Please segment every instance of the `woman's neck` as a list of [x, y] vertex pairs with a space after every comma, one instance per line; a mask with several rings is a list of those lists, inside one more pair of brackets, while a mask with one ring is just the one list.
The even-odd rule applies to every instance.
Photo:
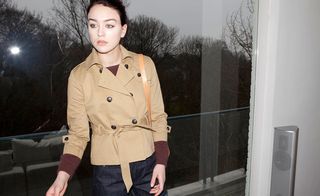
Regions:
[[103, 65], [103, 66], [107, 67], [120, 64], [121, 60], [121, 53], [120, 46], [118, 46], [111, 51], [107, 53], [99, 53], [98, 51], [98, 55], [99, 59]]

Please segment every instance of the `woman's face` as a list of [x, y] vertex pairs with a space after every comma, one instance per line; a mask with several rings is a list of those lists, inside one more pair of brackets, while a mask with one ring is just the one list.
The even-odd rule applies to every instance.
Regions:
[[119, 14], [115, 9], [107, 7], [103, 5], [98, 4], [93, 6], [90, 10], [88, 14], [88, 27], [89, 37], [92, 44], [95, 49], [100, 53], [107, 53], [111, 51], [118, 46], [121, 39], [125, 36], [127, 28], [127, 24], [122, 26]]

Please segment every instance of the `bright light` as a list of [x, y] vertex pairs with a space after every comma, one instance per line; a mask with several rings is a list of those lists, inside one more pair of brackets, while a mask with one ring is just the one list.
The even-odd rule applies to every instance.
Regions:
[[12, 55], [13, 54], [14, 55], [18, 55], [20, 52], [20, 48], [16, 46], [12, 46], [14, 47], [10, 47], [9, 49]]

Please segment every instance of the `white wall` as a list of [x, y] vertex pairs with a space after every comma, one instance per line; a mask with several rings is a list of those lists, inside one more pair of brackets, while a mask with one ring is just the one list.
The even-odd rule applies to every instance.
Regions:
[[296, 175], [295, 196], [320, 196], [320, 90], [320, 0], [259, 0], [258, 25], [257, 54], [253, 96], [252, 131], [250, 174], [249, 179], [250, 185], [247, 191], [253, 196], [260, 196], [269, 195], [272, 159], [273, 128], [277, 126], [293, 125], [297, 125], [300, 129]]
[[276, 71], [274, 107], [273, 120], [274, 126], [278, 126], [294, 124], [300, 128], [297, 159], [296, 176], [295, 195], [320, 196], [320, 0], [281, 0], [280, 6], [278, 44], [278, 54]]

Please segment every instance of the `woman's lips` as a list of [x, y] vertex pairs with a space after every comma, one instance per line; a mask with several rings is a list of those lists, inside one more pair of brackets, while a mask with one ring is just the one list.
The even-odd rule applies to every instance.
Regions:
[[107, 44], [107, 42], [103, 40], [98, 40], [97, 43], [98, 45], [102, 46]]

